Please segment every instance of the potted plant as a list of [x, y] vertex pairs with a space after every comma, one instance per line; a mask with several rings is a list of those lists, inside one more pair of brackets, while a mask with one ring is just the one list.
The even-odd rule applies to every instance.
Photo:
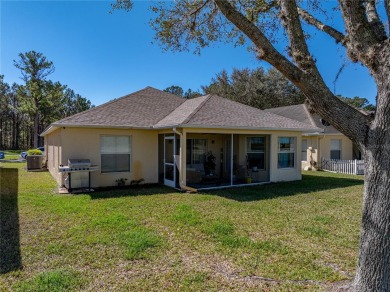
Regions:
[[42, 168], [42, 164], [43, 158], [42, 151], [38, 149], [31, 149], [27, 151], [28, 155], [26, 158], [27, 162], [27, 170], [35, 170], [40, 169]]
[[204, 168], [206, 176], [207, 175], [212, 175], [216, 168], [216, 158], [213, 154], [212, 151], [208, 151], [210, 152], [207, 152], [204, 163]]
[[117, 186], [125, 186], [127, 179], [128, 178], [120, 178], [115, 181], [117, 184]]

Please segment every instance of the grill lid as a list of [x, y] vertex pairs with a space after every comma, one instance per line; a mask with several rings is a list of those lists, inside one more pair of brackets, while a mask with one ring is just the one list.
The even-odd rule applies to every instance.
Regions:
[[89, 159], [69, 159], [68, 162], [68, 166], [71, 167], [90, 167], [91, 165], [91, 163]]

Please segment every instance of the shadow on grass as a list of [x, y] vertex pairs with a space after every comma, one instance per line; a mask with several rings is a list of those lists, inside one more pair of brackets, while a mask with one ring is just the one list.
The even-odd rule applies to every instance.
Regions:
[[[286, 196], [291, 196], [296, 194], [309, 193], [321, 191], [354, 186], [359, 185], [363, 185], [363, 180], [358, 178], [342, 177], [331, 174], [318, 176], [314, 175], [302, 174], [302, 181], [284, 182], [255, 186], [223, 189], [217, 190], [201, 191], [200, 193], [204, 194], [215, 195], [242, 202], [269, 199]], [[119, 187], [98, 188], [94, 192], [87, 194], [93, 199], [105, 199], [134, 196], [146, 196], [162, 194], [177, 193], [178, 191], [160, 184], [146, 184], [144, 185]]]
[[0, 168], [0, 275], [18, 269], [22, 267], [21, 261], [20, 244], [19, 225], [18, 202], [18, 169], [14, 168]]
[[104, 199], [124, 197], [134, 196], [143, 196], [172, 193], [177, 191], [165, 186], [158, 184], [145, 184], [143, 185], [134, 186], [116, 187], [98, 188], [93, 192], [88, 195], [93, 199]]
[[332, 176], [320, 176], [308, 175], [302, 174], [302, 181], [285, 182], [268, 184], [260, 186], [245, 187], [219, 190], [213, 190], [201, 192], [206, 194], [215, 195], [242, 202], [249, 201], [253, 201], [269, 199], [280, 197], [296, 195], [296, 194], [309, 193], [353, 186], [360, 185], [364, 183], [362, 179], [358, 179]]

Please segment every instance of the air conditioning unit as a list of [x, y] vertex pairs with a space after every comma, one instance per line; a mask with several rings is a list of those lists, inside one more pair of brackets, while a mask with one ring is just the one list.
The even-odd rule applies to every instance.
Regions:
[[27, 170], [37, 170], [42, 169], [43, 156], [41, 155], [28, 155], [27, 158]]

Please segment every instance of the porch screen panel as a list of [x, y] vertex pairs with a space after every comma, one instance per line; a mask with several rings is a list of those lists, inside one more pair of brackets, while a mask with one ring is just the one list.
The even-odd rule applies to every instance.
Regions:
[[187, 164], [203, 164], [205, 160], [205, 156], [207, 151], [207, 139], [187, 139]]
[[278, 162], [278, 168], [294, 168], [295, 166], [295, 137], [279, 137]]
[[131, 136], [101, 136], [101, 173], [118, 172], [130, 172], [131, 158]]

